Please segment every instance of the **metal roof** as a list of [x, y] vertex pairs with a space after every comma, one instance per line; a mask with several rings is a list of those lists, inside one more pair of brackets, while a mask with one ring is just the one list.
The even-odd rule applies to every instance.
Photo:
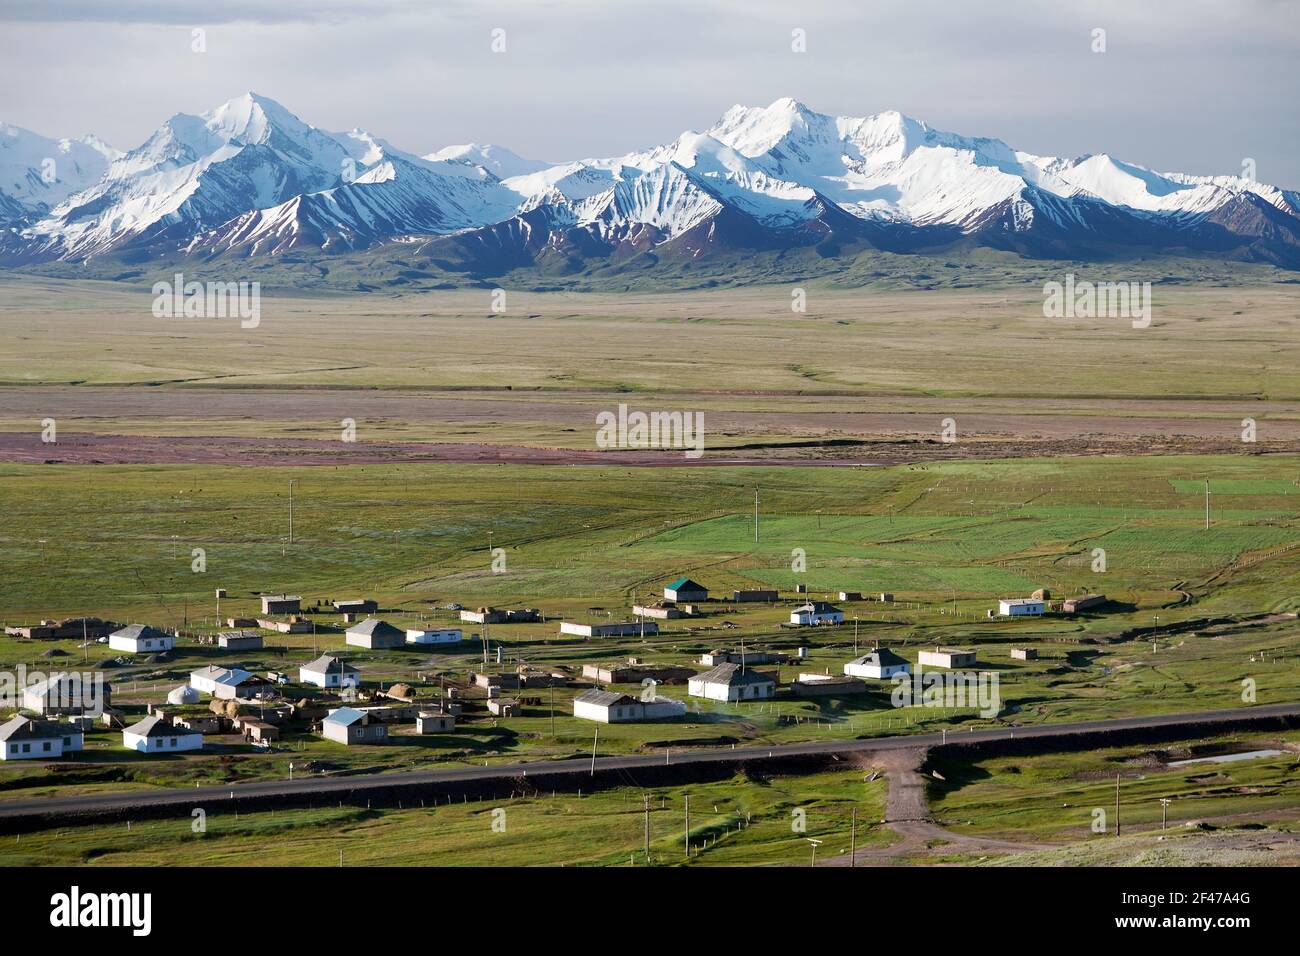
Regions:
[[768, 683], [775, 684], [775, 680], [771, 676], [751, 670], [741, 670], [741, 665], [734, 663], [722, 663], [711, 669], [695, 676], [692, 680], [699, 680], [711, 683], [720, 683], [730, 686]]
[[611, 707], [624, 701], [637, 702], [632, 696], [621, 692], [596, 690], [592, 689], [576, 696], [573, 701], [604, 707]]
[[323, 723], [329, 723], [344, 726], [349, 726], [364, 718], [366, 716], [363, 712], [353, 708], [347, 707], [341, 707], [336, 710], [323, 719]]
[[708, 590], [701, 585], [686, 577], [682, 577], [665, 586], [667, 589], [676, 590], [687, 588], [691, 588], [704, 591]]

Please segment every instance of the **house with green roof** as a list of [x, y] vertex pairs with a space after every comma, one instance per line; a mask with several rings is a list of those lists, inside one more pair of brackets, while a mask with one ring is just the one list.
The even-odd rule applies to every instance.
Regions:
[[708, 601], [708, 589], [687, 577], [681, 577], [664, 587], [664, 599], [680, 603], [688, 603]]

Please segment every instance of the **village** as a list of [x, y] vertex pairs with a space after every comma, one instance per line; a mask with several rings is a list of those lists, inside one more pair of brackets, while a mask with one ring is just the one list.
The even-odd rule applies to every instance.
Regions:
[[[86, 664], [59, 670], [54, 663], [68, 652], [46, 650], [51, 672], [20, 688], [21, 698], [0, 729], [0, 760], [78, 758], [92, 735], [100, 757], [116, 749], [154, 759], [195, 752], [290, 753], [312, 739], [342, 748], [420, 743], [453, 747], [459, 727], [497, 728], [525, 715], [554, 722], [559, 715], [602, 725], [700, 722], [764, 702], [849, 700], [863, 712], [891, 706], [891, 693], [900, 679], [925, 671], [961, 673], [973, 681], [984, 670], [1037, 661], [1034, 646], [932, 647], [892, 648], [859, 636], [859, 609], [894, 605], [893, 594], [840, 591], [816, 600], [802, 584], [785, 594], [775, 590], [736, 590], [721, 599], [687, 576], [664, 585], [660, 599], [633, 604], [631, 618], [586, 620], [549, 619], [539, 608], [441, 606], [418, 621], [393, 624], [375, 599], [304, 600], [299, 594], [260, 594], [258, 615], [221, 617], [210, 628], [164, 628], [138, 623], [120, 625], [91, 616], [5, 627], [6, 635], [33, 644], [75, 639]], [[1028, 598], [1002, 598], [985, 613], [990, 622], [1101, 611], [1108, 602], [1103, 594], [1089, 594], [1055, 601], [1041, 589]], [[743, 633], [683, 659], [680, 641], [663, 661], [651, 659], [666, 646], [655, 641], [702, 632], [670, 630], [704, 623], [702, 634], [737, 630], [732, 618], [741, 610], [759, 611], [775, 637], [747, 646]], [[501, 639], [517, 626], [550, 629], [574, 651], [570, 660], [533, 663], [518, 649], [533, 642]], [[212, 661], [189, 670], [183, 683], [168, 683], [169, 665], [182, 655]], [[411, 652], [436, 656], [386, 664], [386, 657]], [[91, 665], [88, 653], [106, 648], [119, 655]], [[114, 670], [131, 668], [130, 680], [113, 678]], [[142, 690], [137, 664], [148, 667]], [[297, 645], [273, 643], [283, 634]]]

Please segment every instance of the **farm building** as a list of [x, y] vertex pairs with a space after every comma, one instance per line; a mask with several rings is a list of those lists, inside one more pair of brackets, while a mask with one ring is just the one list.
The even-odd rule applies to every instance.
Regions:
[[378, 603], [370, 599], [349, 599], [345, 600], [332, 601], [332, 605], [339, 613], [362, 614], [369, 615], [378, 612]]
[[853, 659], [843, 666], [844, 675], [852, 677], [879, 679], [890, 679], [898, 674], [906, 674], [910, 672], [910, 665], [905, 659], [887, 648], [874, 648], [869, 653]]
[[391, 649], [401, 647], [406, 643], [406, 635], [402, 630], [377, 618], [367, 618], [366, 620], [347, 629], [345, 633], [345, 641], [349, 645], [370, 649]]
[[522, 715], [522, 705], [517, 699], [511, 698], [498, 697], [487, 700], [487, 708], [490, 713], [500, 717], [516, 717]]
[[635, 664], [616, 665], [584, 664], [582, 671], [583, 678], [609, 684], [640, 683], [648, 679], [661, 683], [675, 681], [679, 683], [694, 675], [694, 671], [685, 667], [671, 666], [658, 666]]
[[261, 595], [262, 614], [298, 614], [301, 610], [301, 596], [279, 594], [277, 595]]
[[82, 750], [84, 739], [82, 730], [74, 725], [26, 717], [20, 715], [12, 718], [0, 726], [0, 760], [23, 759], [45, 759], [59, 757], [65, 753]]
[[[172, 717], [170, 721], [175, 726], [204, 734], [211, 733], [215, 734], [220, 731], [222, 722], [220, 718], [213, 714], [198, 714], [194, 715]], [[162, 713], [157, 715], [167, 719]]]
[[321, 723], [321, 733], [326, 739], [346, 745], [365, 743], [384, 743], [388, 738], [387, 727], [369, 714], [350, 707], [342, 707], [331, 712]]
[[687, 707], [683, 702], [657, 696], [653, 701], [644, 701], [632, 695], [606, 691], [591, 690], [574, 697], [573, 712], [575, 717], [607, 723], [668, 719], [684, 715]]
[[797, 697], [838, 697], [866, 693], [868, 688], [864, 681], [856, 677], [812, 674], [802, 674], [790, 685], [792, 694]]
[[175, 638], [147, 625], [133, 624], [110, 633], [108, 643], [110, 648], [129, 653], [155, 653], [172, 649], [175, 644]]
[[688, 683], [688, 693], [692, 696], [727, 702], [767, 699], [775, 694], [776, 682], [771, 676], [756, 671], [743, 669], [741, 664], [726, 663], [717, 666], [690, 679]]
[[844, 615], [841, 610], [826, 602], [811, 601], [796, 608], [790, 613], [789, 624], [811, 626], [843, 624]]
[[708, 590], [703, 586], [686, 577], [681, 577], [666, 586], [663, 593], [664, 599], [679, 603], [684, 602], [700, 602], [708, 600]]
[[777, 590], [768, 590], [750, 589], [748, 590], [737, 590], [733, 591], [733, 601], [738, 603], [745, 602], [773, 602], [778, 600], [779, 596]]
[[66, 639], [70, 638], [93, 640], [106, 636], [116, 629], [116, 625], [93, 617], [66, 618], [58, 621], [43, 620], [37, 625], [15, 626], [4, 628], [4, 634], [31, 639]]
[[360, 684], [360, 672], [356, 667], [330, 655], [323, 656], [299, 668], [299, 681], [304, 684], [308, 684], [324, 688], [336, 688], [348, 685], [355, 687]]
[[651, 621], [632, 621], [628, 622], [617, 622], [588, 624], [572, 622], [561, 622], [560, 633], [588, 637], [610, 637], [652, 635], [658, 634], [658, 623]]
[[1103, 605], [1108, 601], [1104, 594], [1090, 594], [1082, 597], [1064, 599], [1061, 608], [1064, 613], [1071, 614], [1077, 613]]
[[1038, 659], [1038, 652], [1036, 648], [1012, 648], [1009, 655], [1014, 659], [1027, 661]]
[[190, 685], [194, 690], [211, 695], [220, 699], [246, 699], [260, 696], [268, 692], [271, 686], [269, 680], [238, 668], [226, 668], [211, 665], [191, 672], [190, 677]]
[[789, 660], [789, 655], [782, 652], [748, 650], [743, 652], [730, 649], [716, 649], [702, 654], [698, 662], [703, 666], [714, 667], [720, 664], [730, 663], [750, 665], [758, 664], [785, 663]]
[[838, 594], [838, 599], [842, 601], [863, 601], [863, 596], [861, 592], [849, 591], [840, 591]]
[[280, 621], [270, 618], [260, 618], [255, 621], [257, 627], [282, 633], [308, 633], [314, 630], [314, 623], [304, 618], [295, 616], [286, 621]]
[[455, 715], [448, 712], [434, 711], [421, 711], [416, 718], [416, 725], [417, 733], [422, 734], [453, 732], [455, 728]]
[[448, 644], [460, 642], [462, 638], [462, 632], [460, 628], [427, 629], [408, 629], [406, 631], [406, 644], [429, 645]]
[[509, 610], [499, 609], [492, 607], [481, 607], [475, 610], [461, 610], [460, 615], [460, 621], [468, 623], [490, 624], [503, 623], [533, 623], [542, 621], [541, 612], [535, 608], [528, 608]]
[[514, 690], [522, 688], [522, 677], [516, 672], [502, 672], [500, 673], [473, 673], [473, 679], [476, 686], [488, 689], [494, 688], [499, 689]]
[[202, 749], [203, 743], [203, 735], [185, 728], [176, 727], [154, 714], [126, 728], [123, 732], [123, 747], [145, 753], [178, 752]]
[[247, 631], [224, 631], [217, 634], [217, 643], [220, 648], [227, 650], [253, 650], [262, 649], [264, 645], [263, 637], [255, 632]]
[[689, 616], [686, 610], [675, 605], [663, 603], [657, 603], [648, 605], [635, 604], [632, 609], [634, 616], [653, 618], [661, 620], [678, 619]]
[[245, 741], [256, 744], [268, 744], [279, 739], [280, 729], [269, 723], [261, 721], [250, 721], [244, 723], [241, 727]]
[[1042, 615], [1045, 611], [1045, 601], [1036, 599], [1000, 599], [999, 604], [999, 616], [1021, 616]]
[[976, 651], [961, 649], [937, 647], [933, 651], [925, 650], [920, 651], [918, 655], [918, 665], [945, 668], [953, 668], [974, 666], [976, 662]]
[[53, 675], [45, 680], [29, 685], [23, 689], [22, 708], [41, 714], [101, 714], [111, 703], [111, 687], [100, 674], [70, 672]]

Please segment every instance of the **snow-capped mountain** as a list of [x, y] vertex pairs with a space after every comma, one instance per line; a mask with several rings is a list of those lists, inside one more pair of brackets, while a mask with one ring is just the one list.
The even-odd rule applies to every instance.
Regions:
[[[966, 241], [1037, 254], [1080, 256], [1134, 246], [1250, 258], [1300, 268], [1300, 194], [1237, 177], [1161, 173], [1102, 154], [1066, 159], [1019, 152], [999, 140], [945, 133], [894, 111], [862, 117], [829, 117], [788, 98], [764, 107], [732, 107], [709, 129], [627, 155], [552, 163], [529, 160], [497, 145], [452, 145], [420, 158], [362, 130], [331, 134], [312, 127], [272, 100], [249, 93], [199, 116], [173, 115], [142, 146], [122, 155], [92, 139], [57, 142], [0, 125], [0, 174], [0, 214], [11, 225], [0, 244], [0, 259], [16, 261], [124, 255], [157, 257], [270, 256], [292, 251], [346, 252], [398, 241], [446, 267], [486, 273], [553, 261], [624, 260], [646, 252], [658, 257], [700, 257], [716, 249], [759, 250], [814, 246], [827, 256], [859, 244], [906, 251]], [[32, 175], [44, 153], [57, 149], [70, 158], [54, 184]]]
[[110, 163], [123, 154], [92, 135], [71, 139], [53, 140], [16, 126], [0, 123], [0, 224], [35, 215], [42, 215], [72, 194], [91, 186], [102, 178]]

